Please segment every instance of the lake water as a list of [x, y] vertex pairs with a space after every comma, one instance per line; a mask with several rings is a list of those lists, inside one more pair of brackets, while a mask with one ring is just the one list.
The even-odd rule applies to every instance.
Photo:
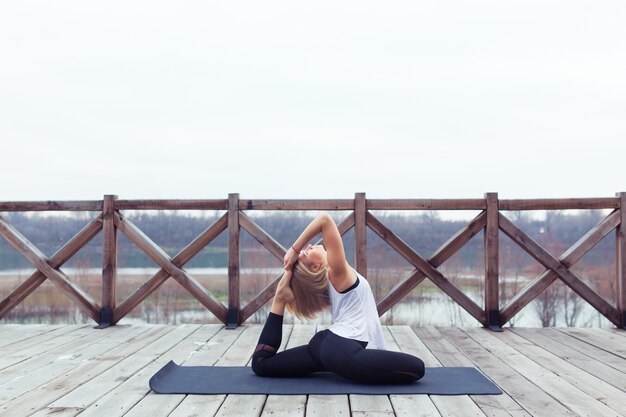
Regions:
[[[452, 326], [466, 327], [468, 326], [481, 326], [472, 316], [451, 300], [448, 296], [431, 285], [430, 290], [420, 292], [418, 296], [419, 301], [406, 300], [399, 303], [381, 317], [382, 323], [393, 324]], [[161, 307], [158, 303], [150, 305], [143, 303], [120, 323], [159, 322], [159, 316], [163, 321], [175, 324], [189, 322], [202, 322], [214, 320], [213, 314], [201, 308], [188, 310], [160, 312]], [[576, 322], [576, 326], [609, 327], [613, 325], [583, 300], [579, 306], [580, 312]], [[541, 327], [541, 321], [537, 312], [537, 301], [534, 301], [514, 317], [510, 325], [521, 327]], [[227, 268], [189, 268], [185, 270], [193, 276], [216, 276], [226, 283]], [[160, 268], [117, 268], [118, 276], [141, 277], [149, 277], [158, 272]], [[242, 276], [259, 274], [274, 277], [282, 273], [282, 268], [246, 268], [241, 270]], [[102, 272], [100, 268], [62, 268], [64, 272], [70, 276], [98, 276]], [[21, 270], [0, 270], [0, 285], [2, 279], [19, 277], [24, 278], [32, 274], [33, 270]], [[557, 326], [565, 326], [565, 306], [557, 306], [555, 314]], [[476, 288], [469, 291], [465, 288], [467, 295], [474, 300], [481, 300], [480, 289]], [[253, 316], [250, 320], [262, 321], [267, 313], [267, 305], [265, 309]], [[0, 299], [4, 298], [12, 286], [0, 286]], [[318, 321], [322, 323], [330, 321], [328, 315], [322, 315]], [[68, 301], [64, 300], [70, 309], [75, 307]], [[474, 279], [477, 277], [469, 275], [467, 279]], [[76, 313], [68, 312], [69, 317]]]

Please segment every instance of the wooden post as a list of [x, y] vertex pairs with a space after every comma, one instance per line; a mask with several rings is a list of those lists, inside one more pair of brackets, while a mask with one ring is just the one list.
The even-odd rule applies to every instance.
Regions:
[[114, 224], [115, 202], [118, 195], [105, 195], [103, 202], [103, 257], [102, 280], [102, 303], [100, 315], [100, 324], [95, 327], [101, 329], [114, 325], [113, 314], [116, 304], [116, 285], [117, 263], [117, 231]]
[[227, 329], [235, 329], [240, 323], [239, 312], [240, 314], [240, 249], [239, 251], [240, 239], [239, 210], [239, 193], [234, 193], [228, 195], [228, 232], [229, 236], [228, 251], [228, 276], [229, 280], [228, 285], [229, 290], [228, 303], [228, 308]]
[[616, 256], [617, 272], [617, 287], [618, 291], [616, 299], [617, 299], [617, 308], [620, 314], [621, 321], [620, 326], [622, 329], [626, 329], [626, 192], [621, 192], [616, 194], [618, 195], [620, 202], [620, 223], [616, 230], [616, 242], [617, 252]]
[[500, 315], [499, 310], [499, 242], [498, 238], [499, 228], [499, 218], [498, 193], [486, 193], [485, 195], [487, 218], [487, 222], [484, 237], [485, 277], [485, 310], [487, 321], [487, 326], [492, 330], [497, 331], [501, 331]]
[[367, 262], [366, 239], [366, 204], [365, 193], [356, 193], [355, 196], [354, 208], [355, 220], [355, 255], [356, 269], [363, 277], [367, 278]]

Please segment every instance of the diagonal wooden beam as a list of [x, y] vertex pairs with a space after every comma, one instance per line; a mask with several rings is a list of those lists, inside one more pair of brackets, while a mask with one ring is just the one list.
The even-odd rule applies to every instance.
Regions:
[[[113, 322], [115, 323], [125, 316], [142, 302], [146, 298], [163, 284], [171, 276], [165, 269], [161, 268], [158, 272], [145, 282], [121, 303], [116, 308], [113, 313]], [[221, 233], [227, 228], [227, 214], [225, 214], [217, 220], [199, 235], [176, 255], [171, 260], [174, 265], [181, 268]]]
[[167, 253], [149, 238], [135, 225], [129, 220], [120, 214], [116, 212], [114, 216], [116, 227], [123, 233], [139, 248], [158, 264], [184, 288], [214, 314], [218, 319], [224, 323], [227, 321], [227, 308], [215, 298], [199, 283], [190, 275], [187, 272], [173, 264], [171, 259]]
[[256, 296], [241, 309], [240, 315], [242, 323], [250, 317], [274, 296], [278, 283], [283, 274], [281, 273]]
[[384, 225], [370, 213], [368, 213], [367, 220], [369, 227], [392, 247], [397, 252], [421, 272], [450, 297], [477, 320], [484, 325], [486, 324], [486, 316], [484, 311], [472, 300], [462, 292], [429, 262], [416, 253], [413, 249]]
[[[436, 268], [440, 266], [456, 253], [486, 226], [486, 222], [487, 216], [485, 210], [468, 223], [465, 227], [461, 229], [432, 254], [428, 261]], [[425, 279], [426, 275], [419, 270], [414, 270], [404, 281], [397, 284], [377, 305], [379, 315], [382, 315], [392, 307]]]
[[[99, 323], [100, 315], [100, 308], [90, 295], [76, 285], [62, 272], [51, 265], [49, 259], [33, 244], [16, 229], [0, 216], [0, 235], [2, 236], [39, 271], [49, 279], [67, 296], [72, 300], [90, 317], [95, 321]], [[38, 279], [33, 279], [32, 283]]]
[[[94, 237], [102, 230], [102, 216], [100, 215], [91, 221], [56, 252], [52, 256], [49, 260], [50, 267], [57, 269], [73, 256]], [[5, 299], [0, 302], [0, 319], [4, 317], [40, 285], [47, 279], [45, 275], [39, 271], [36, 271], [13, 291]]]
[[350, 213], [344, 220], [337, 225], [338, 229], [339, 232], [341, 236], [345, 235], [348, 231], [354, 227], [355, 223], [355, 218], [354, 213]]
[[379, 316], [383, 315], [395, 305], [426, 278], [426, 276], [420, 269], [414, 269], [407, 278], [395, 285], [383, 299], [377, 303], [377, 308]]
[[[569, 269], [575, 264], [588, 252], [620, 224], [619, 211], [614, 211], [597, 224], [557, 259]], [[557, 279], [558, 275], [553, 271], [549, 269], [545, 271], [512, 298], [502, 310], [501, 314], [502, 324], [506, 323], [527, 305], [531, 302], [543, 291]]]
[[285, 248], [264, 230], [259, 226], [248, 216], [244, 212], [239, 212], [239, 222], [241, 227], [246, 231], [275, 257], [282, 262], [286, 251]]
[[429, 262], [436, 267], [440, 266], [449, 259], [471, 240], [471, 239], [485, 228], [487, 223], [487, 215], [486, 211], [482, 211], [464, 227], [461, 229], [439, 248], [434, 253], [429, 259]]
[[[243, 322], [251, 316], [260, 308], [272, 298], [275, 292], [278, 282], [282, 276], [282, 273], [269, 284], [254, 298], [244, 307], [240, 311], [241, 322]], [[350, 213], [344, 220], [337, 225], [339, 231], [342, 236], [350, 230], [354, 225], [354, 214]], [[323, 240], [319, 239], [318, 244]], [[282, 257], [280, 257], [281, 261]]]
[[[286, 252], [286, 249], [270, 235], [257, 224], [248, 216], [244, 213], [240, 211], [240, 226], [242, 227], [254, 238], [274, 256], [282, 262], [283, 259]], [[352, 213], [344, 219], [338, 226], [338, 230], [342, 236], [354, 226], [354, 217]]]
[[568, 268], [572, 266], [577, 262], [596, 245], [620, 224], [619, 211], [614, 211], [600, 221], [582, 237], [566, 251], [562, 254], [560, 260]]
[[620, 322], [620, 316], [617, 310], [583, 282], [560, 261], [547, 252], [544, 248], [522, 231], [509, 220], [504, 215], [500, 214], [499, 219], [500, 229], [524, 250], [539, 262], [549, 269], [556, 273], [561, 280], [614, 324], [619, 326]]

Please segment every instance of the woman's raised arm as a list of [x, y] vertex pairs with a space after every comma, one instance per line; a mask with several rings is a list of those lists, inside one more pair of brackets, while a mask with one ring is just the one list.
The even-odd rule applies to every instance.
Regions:
[[332, 217], [327, 213], [321, 213], [308, 225], [287, 252], [284, 258], [284, 264], [285, 268], [290, 268], [298, 259], [299, 252], [316, 236], [321, 233], [327, 255], [327, 261], [331, 271], [331, 280], [335, 286], [343, 286], [346, 280], [352, 283], [354, 277], [348, 272], [351, 270], [346, 260], [344, 248], [340, 233]]

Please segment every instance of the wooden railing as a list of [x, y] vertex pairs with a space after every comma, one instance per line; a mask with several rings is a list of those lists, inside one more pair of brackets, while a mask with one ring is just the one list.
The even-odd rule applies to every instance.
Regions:
[[[497, 193], [487, 193], [483, 199], [366, 199], [365, 193], [357, 193], [354, 199], [330, 200], [240, 200], [239, 194], [229, 194], [227, 200], [122, 200], [110, 194], [97, 201], [0, 202], [0, 213], [14, 211], [96, 211], [98, 215], [54, 254], [49, 258], [0, 215], [0, 235], [37, 268], [35, 272], [0, 302], [0, 319], [46, 280], [50, 280], [84, 312], [102, 327], [114, 325], [171, 277], [175, 280], [228, 327], [235, 327], [244, 322], [272, 298], [280, 275], [243, 306], [240, 297], [240, 229], [244, 229], [281, 262], [286, 249], [244, 213], [255, 210], [343, 210], [351, 213], [338, 225], [342, 235], [354, 227], [355, 251], [355, 267], [362, 275], [367, 276], [366, 231], [370, 229], [413, 266], [414, 270], [378, 302], [379, 315], [383, 314], [397, 303], [426, 278], [430, 280], [480, 323], [495, 330], [505, 324], [556, 280], [560, 280], [619, 328], [626, 328], [626, 241], [624, 235], [626, 214], [626, 192], [610, 198], [541, 199], [521, 200], [498, 199]], [[540, 210], [564, 210], [569, 209], [612, 209], [611, 213], [557, 259], [503, 215], [501, 211]], [[453, 236], [428, 258], [423, 257], [371, 213], [376, 210], [480, 210], [479, 214]], [[175, 256], [170, 257], [123, 214], [121, 210], [226, 210], [225, 214], [207, 228]], [[484, 234], [485, 273], [484, 278], [484, 305], [479, 306], [439, 271], [439, 267], [482, 230]], [[613, 230], [616, 230], [616, 282], [615, 306], [600, 296], [574, 273], [571, 267]], [[503, 306], [500, 302], [499, 251], [499, 231], [503, 232], [525, 251], [545, 267], [545, 271]], [[188, 262], [224, 230], [228, 230], [228, 306], [224, 305], [183, 268]], [[118, 230], [159, 265], [161, 269], [120, 303], [116, 305], [117, 248]], [[60, 267], [101, 231], [103, 235], [102, 295], [100, 304], [67, 277]]]

